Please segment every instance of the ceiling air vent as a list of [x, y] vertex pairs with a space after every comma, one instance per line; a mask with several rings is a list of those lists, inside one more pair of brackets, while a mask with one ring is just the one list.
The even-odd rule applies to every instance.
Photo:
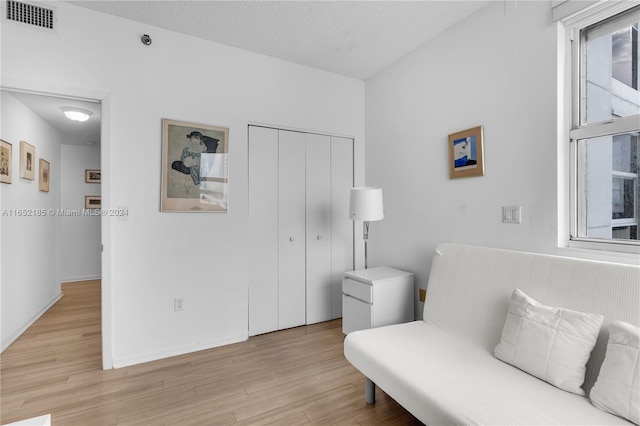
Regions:
[[31, 4], [11, 0], [7, 0], [6, 5], [6, 17], [8, 20], [22, 23], [45, 29], [54, 30], [54, 10]]

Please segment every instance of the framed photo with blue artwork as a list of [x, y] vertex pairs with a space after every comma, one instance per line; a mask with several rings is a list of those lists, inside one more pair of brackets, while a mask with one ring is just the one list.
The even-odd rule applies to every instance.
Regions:
[[484, 165], [483, 140], [483, 126], [478, 126], [473, 128], [450, 134], [448, 138], [449, 150], [449, 163], [450, 179], [465, 177], [483, 176], [485, 172]]

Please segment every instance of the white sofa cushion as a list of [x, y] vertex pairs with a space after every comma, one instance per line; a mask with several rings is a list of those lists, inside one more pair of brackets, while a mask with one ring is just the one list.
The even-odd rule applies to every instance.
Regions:
[[601, 367], [598, 378], [590, 394], [590, 398], [595, 406], [610, 413], [623, 417], [635, 423], [640, 425], [640, 328], [621, 321], [613, 321], [609, 327], [609, 339], [605, 359]]
[[586, 395], [581, 386], [585, 380], [586, 364], [595, 345], [603, 320], [601, 315], [583, 313], [567, 309], [544, 306], [517, 288], [511, 295], [508, 314], [504, 326], [500, 342], [495, 348], [494, 353], [497, 358], [550, 383], [559, 388], [580, 395]]
[[425, 424], [432, 425], [463, 425], [476, 424], [509, 425], [630, 425], [627, 421], [595, 408], [587, 398], [558, 389], [495, 358], [489, 350], [457, 337], [435, 325], [422, 321], [408, 323], [353, 332], [346, 336], [344, 347], [345, 356], [357, 369], [363, 372], [378, 386]]

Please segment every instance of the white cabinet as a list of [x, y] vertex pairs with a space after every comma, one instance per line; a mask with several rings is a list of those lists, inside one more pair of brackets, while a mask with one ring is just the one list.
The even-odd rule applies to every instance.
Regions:
[[343, 298], [343, 333], [347, 334], [353, 331], [412, 321], [414, 320], [414, 275], [408, 272], [386, 267], [379, 267], [355, 271], [345, 272], [342, 284]]
[[353, 143], [352, 139], [254, 126], [249, 127], [249, 334], [254, 335], [281, 329], [338, 318], [342, 315], [341, 283], [342, 271], [353, 268], [353, 226], [348, 217], [348, 193], [353, 184]]

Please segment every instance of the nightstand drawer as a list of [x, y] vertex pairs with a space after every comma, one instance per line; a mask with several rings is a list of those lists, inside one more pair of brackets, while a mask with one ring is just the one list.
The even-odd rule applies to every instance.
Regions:
[[367, 303], [373, 303], [372, 286], [370, 285], [347, 278], [343, 278], [342, 287], [343, 293]]
[[354, 331], [372, 328], [372, 317], [373, 305], [362, 301], [346, 294], [342, 294], [343, 304], [343, 308], [347, 314], [343, 316], [342, 327], [343, 325], [343, 333], [347, 334]]

